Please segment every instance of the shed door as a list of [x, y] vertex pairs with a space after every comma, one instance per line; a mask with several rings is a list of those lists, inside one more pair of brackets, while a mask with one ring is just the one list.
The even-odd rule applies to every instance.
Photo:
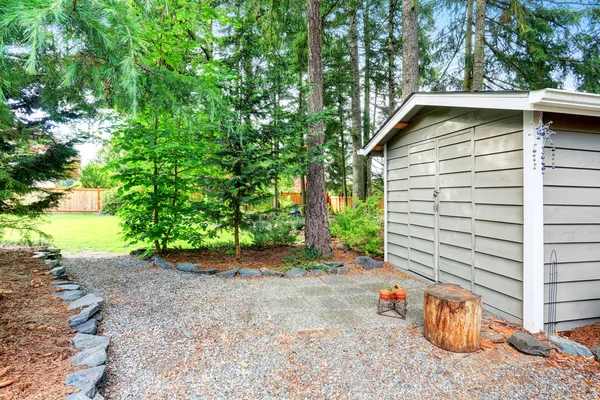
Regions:
[[459, 284], [467, 289], [471, 288], [472, 252], [473, 241], [472, 200], [473, 196], [472, 179], [473, 152], [472, 131], [468, 130], [419, 143], [409, 147], [409, 264], [409, 270], [433, 280]]

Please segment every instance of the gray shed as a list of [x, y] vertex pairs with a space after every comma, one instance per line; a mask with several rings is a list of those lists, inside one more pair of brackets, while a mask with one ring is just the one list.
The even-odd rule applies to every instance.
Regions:
[[[365, 146], [361, 153], [384, 157], [385, 214], [385, 259], [396, 267], [435, 281], [455, 283], [482, 295], [487, 309], [534, 332], [540, 331], [548, 321], [549, 289], [549, 267], [553, 250], [558, 259], [555, 309], [556, 329], [560, 331], [600, 321], [600, 95], [547, 89], [530, 92], [489, 92], [417, 93], [407, 98]], [[540, 141], [536, 140], [540, 118], [557, 133], [551, 137], [556, 149], [556, 169], [551, 168], [551, 144], [546, 143], [545, 154], [547, 163], [545, 173], [541, 172]]]

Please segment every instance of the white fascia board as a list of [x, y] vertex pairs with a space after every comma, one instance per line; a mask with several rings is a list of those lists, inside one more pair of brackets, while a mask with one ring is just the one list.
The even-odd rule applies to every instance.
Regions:
[[537, 121], [538, 116], [535, 116], [533, 111], [523, 111], [523, 118], [523, 324], [524, 328], [534, 333], [542, 331], [544, 327], [544, 251], [543, 178], [539, 163], [534, 171], [533, 167], [532, 153], [534, 148], [534, 138], [528, 134], [534, 129], [531, 123]]
[[557, 113], [596, 116], [600, 117], [600, 94], [583, 93], [572, 91], [553, 89], [544, 89], [531, 92], [530, 97], [530, 101], [533, 110], [538, 111], [553, 112]]
[[359, 154], [366, 155], [370, 153], [375, 146], [387, 142], [391, 137], [391, 131], [397, 123], [408, 120], [424, 106], [445, 107], [480, 108], [495, 109], [518, 110], [531, 110], [532, 106], [528, 98], [529, 92], [476, 92], [468, 93], [458, 92], [456, 93], [418, 93], [411, 96], [382, 127], [371, 141], [361, 150], [359, 150]]

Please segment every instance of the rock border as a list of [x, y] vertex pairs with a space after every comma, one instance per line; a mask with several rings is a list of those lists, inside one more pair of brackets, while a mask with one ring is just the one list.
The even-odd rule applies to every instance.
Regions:
[[103, 400], [104, 398], [97, 390], [105, 381], [107, 376], [106, 364], [107, 356], [106, 351], [111, 339], [98, 335], [98, 323], [102, 320], [101, 307], [104, 299], [94, 294], [89, 294], [82, 290], [77, 282], [73, 282], [61, 262], [62, 257], [61, 250], [55, 247], [42, 247], [32, 258], [42, 259], [51, 269], [48, 274], [53, 276], [54, 284], [57, 291], [53, 296], [68, 304], [67, 311], [80, 309], [79, 313], [69, 318], [69, 326], [78, 332], [72, 339], [73, 346], [80, 352], [71, 357], [71, 361], [74, 366], [84, 366], [88, 368], [67, 375], [65, 381], [68, 386], [72, 386], [80, 390], [67, 395], [66, 400]]
[[[242, 278], [259, 277], [279, 277], [296, 278], [309, 276], [336, 275], [347, 275], [348, 266], [341, 262], [334, 261], [330, 261], [315, 265], [315, 268], [309, 270], [302, 268], [292, 268], [285, 272], [275, 271], [264, 267], [259, 269], [243, 268], [235, 268], [220, 272], [215, 269], [209, 269], [205, 270], [201, 269], [201, 264], [181, 263], [174, 265], [168, 262], [159, 255], [153, 255], [150, 260], [161, 269], [172, 270], [188, 273], [192, 273], [200, 275], [215, 276], [221, 278], [233, 278], [237, 276]], [[369, 270], [382, 267], [384, 263], [375, 260], [368, 256], [358, 256], [354, 262], [357, 265], [361, 265], [364, 269]], [[132, 256], [140, 256], [142, 249], [137, 249], [129, 253]]]

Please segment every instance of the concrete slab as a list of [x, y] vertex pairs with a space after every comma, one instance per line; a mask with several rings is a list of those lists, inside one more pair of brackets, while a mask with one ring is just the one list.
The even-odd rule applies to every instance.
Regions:
[[361, 285], [337, 285], [333, 286], [333, 288], [339, 295], [358, 295], [367, 294], [371, 293], [369, 291], [364, 289]]
[[363, 308], [369, 308], [367, 309], [375, 310], [378, 304], [378, 294], [358, 294], [360, 295], [342, 296], [344, 301], [354, 308], [354, 307]]
[[327, 297], [319, 296], [314, 296], [312, 297], [308, 297], [308, 303], [316, 309], [323, 310], [330, 310], [334, 311], [345, 310], [351, 309], [351, 306], [341, 298], [338, 296], [325, 296]]
[[271, 315], [271, 320], [276, 327], [284, 330], [294, 332], [314, 330], [322, 330], [327, 328], [326, 322], [317, 314], [310, 312], [297, 312], [295, 313], [276, 313]]
[[310, 297], [319, 296], [332, 296], [336, 294], [330, 287], [326, 286], [312, 286], [308, 287], [303, 287], [299, 289], [299, 292], [305, 296], [312, 296]]
[[308, 304], [304, 299], [304, 298], [299, 295], [296, 297], [290, 297], [278, 299], [270, 299], [265, 301], [267, 306], [271, 313], [298, 312], [303, 310], [307, 310]]
[[334, 329], [339, 328], [355, 328], [361, 326], [363, 323], [363, 318], [357, 313], [349, 309], [344, 310], [331, 310], [323, 311], [319, 313], [319, 317], [324, 320], [328, 328]]
[[292, 280], [293, 284], [297, 287], [299, 288], [306, 287], [325, 286], [325, 284], [323, 280], [321, 280], [321, 277], [306, 277], [302, 278], [297, 278]]
[[353, 278], [355, 277], [352, 277], [348, 276], [326, 275], [319, 278], [324, 282], [324, 283], [331, 286], [344, 285], [350, 285], [356, 283]]

